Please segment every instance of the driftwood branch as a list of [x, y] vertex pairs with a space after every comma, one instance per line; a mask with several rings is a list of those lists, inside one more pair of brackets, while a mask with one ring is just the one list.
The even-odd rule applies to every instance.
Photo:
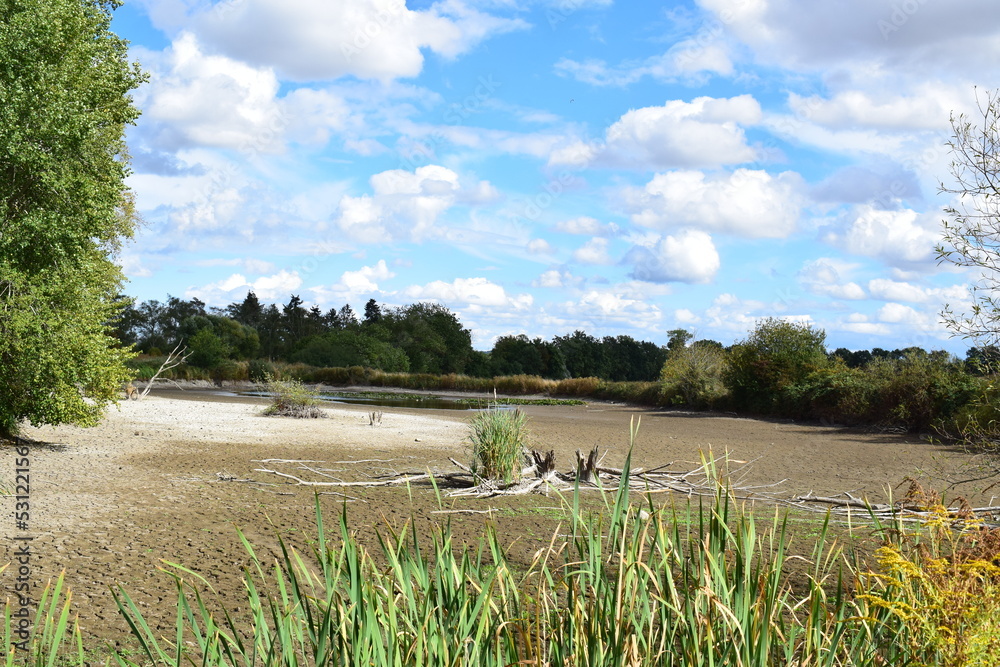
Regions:
[[[481, 479], [473, 473], [471, 468], [452, 458], [448, 459], [458, 470], [433, 472], [396, 471], [359, 481], [342, 481], [326, 473], [333, 471], [316, 467], [321, 461], [265, 459], [260, 463], [295, 465], [295, 470], [288, 472], [271, 468], [257, 468], [257, 472], [276, 476], [294, 484], [312, 487], [383, 487], [414, 483], [435, 484], [448, 490], [447, 496], [483, 498], [534, 493], [548, 494], [550, 490], [567, 491], [576, 488], [589, 491], [614, 492], [625, 484], [638, 491], [654, 493], [670, 492], [693, 496], [711, 496], [717, 492], [717, 484], [704, 464], [677, 471], [672, 462], [647, 469], [637, 467], [627, 471], [601, 465], [602, 459], [599, 448], [595, 446], [586, 456], [578, 451], [575, 469], [564, 472], [557, 471], [555, 452], [525, 451], [526, 464], [519, 480], [508, 482]], [[741, 490], [746, 494], [752, 489], [766, 489], [775, 485], [746, 487]], [[712, 460], [711, 465], [723, 464], [727, 457], [720, 457]]]
[[149, 379], [146, 386], [139, 396], [139, 398], [143, 398], [147, 396], [159, 376], [164, 372], [180, 365], [186, 362], [193, 352], [187, 351], [187, 347], [183, 345], [183, 341], [180, 341], [168, 355], [166, 359], [161, 365], [154, 375]]
[[[958, 526], [968, 526], [970, 521], [982, 527], [991, 528], [1000, 527], [1000, 506], [973, 507], [969, 506], [929, 508], [906, 502], [898, 502], [893, 504], [881, 503], [871, 503], [865, 499], [858, 498], [846, 492], [839, 497], [816, 496], [811, 492], [788, 500], [779, 500], [779, 503], [810, 511], [823, 512], [828, 511], [835, 515], [845, 515], [855, 518], [869, 516], [882, 521], [887, 520], [909, 522], [920, 522], [944, 516]], [[825, 505], [825, 508], [814, 507], [814, 504]]]
[[[715, 497], [719, 492], [720, 479], [714, 470], [724, 470], [727, 491], [733, 499], [776, 504], [813, 512], [826, 512], [852, 520], [870, 517], [880, 520], [907, 521], [924, 521], [941, 513], [909, 502], [874, 503], [846, 492], [837, 496], [817, 495], [811, 492], [794, 496], [780, 494], [776, 489], [787, 481], [753, 485], [742, 484], [753, 461], [736, 461], [726, 456], [708, 457], [699, 464], [679, 465], [673, 462], [647, 468], [637, 467], [628, 470], [602, 465], [598, 448], [594, 447], [585, 457], [581, 451], [576, 451], [576, 464], [572, 470], [560, 473], [556, 468], [554, 452], [525, 451], [526, 464], [518, 481], [484, 480], [473, 473], [471, 468], [453, 458], [448, 459], [457, 470], [445, 471], [397, 471], [371, 476], [363, 481], [342, 481], [328, 474], [332, 470], [316, 467], [324, 461], [307, 460], [265, 459], [258, 462], [295, 467], [293, 473], [264, 467], [255, 471], [281, 478], [289, 484], [318, 488], [369, 487], [386, 487], [407, 484], [434, 484], [448, 496], [482, 498], [575, 490], [614, 493], [626, 486], [634, 491], [646, 494], [672, 493], [688, 496]], [[967, 506], [943, 509], [959, 527], [973, 520], [986, 527], [1000, 527], [1000, 506], [971, 507]], [[493, 510], [441, 510], [435, 513], [489, 513]], [[385, 462], [380, 460], [350, 461], [350, 463]], [[362, 500], [332, 491], [328, 491], [351, 500]], [[730, 463], [739, 463], [739, 467], [731, 468]]]

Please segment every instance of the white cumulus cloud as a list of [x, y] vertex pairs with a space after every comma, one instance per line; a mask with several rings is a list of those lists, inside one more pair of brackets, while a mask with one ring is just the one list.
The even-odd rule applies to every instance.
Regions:
[[458, 278], [451, 282], [434, 281], [425, 285], [414, 285], [403, 290], [407, 297], [422, 300], [436, 301], [447, 304], [456, 304], [474, 307], [493, 308], [508, 308], [516, 310], [525, 310], [533, 304], [533, 296], [526, 294], [508, 295], [503, 287], [484, 278], [476, 277], [474, 278]]
[[789, 95], [789, 105], [794, 112], [818, 124], [839, 129], [857, 127], [888, 129], [922, 129], [939, 130], [946, 125], [950, 112], [961, 104], [961, 99], [951, 91], [943, 91], [940, 86], [924, 84], [912, 95], [887, 95], [855, 89], [841, 91], [826, 99], [816, 96], [804, 97], [793, 94]]
[[700, 171], [675, 171], [657, 174], [642, 188], [627, 188], [621, 194], [635, 224], [657, 229], [680, 226], [694, 226], [750, 238], [772, 237], [779, 238], [788, 236], [795, 230], [803, 204], [801, 176], [793, 172], [784, 172], [776, 176], [760, 170], [739, 169], [732, 173], [709, 176]]
[[424, 60], [423, 50], [429, 50], [447, 58], [454, 58], [491, 36], [528, 27], [523, 20], [497, 17], [478, 10], [459, 0], [442, 0], [425, 9], [410, 10], [404, 0], [339, 0], [335, 2], [320, 0], [242, 0], [211, 5], [194, 15], [192, 22], [201, 36], [216, 48], [232, 56], [260, 66], [273, 67], [289, 79], [301, 81], [327, 80], [350, 75], [360, 78], [387, 80], [420, 75]]
[[586, 264], [597, 265], [603, 265], [610, 264], [612, 261], [608, 254], [608, 249], [609, 243], [607, 239], [598, 237], [592, 239], [573, 252], [573, 259], [578, 262]]
[[301, 287], [303, 281], [296, 271], [291, 272], [283, 270], [273, 275], [261, 277], [253, 281], [249, 281], [243, 274], [233, 274], [223, 280], [200, 287], [191, 287], [184, 292], [187, 299], [197, 298], [209, 305], [224, 306], [236, 300], [241, 300], [251, 289], [261, 300], [270, 301], [284, 298]]
[[609, 288], [588, 290], [578, 300], [565, 302], [556, 309], [577, 326], [588, 331], [620, 331], [622, 327], [655, 330], [661, 325], [663, 314], [659, 307], [649, 299], [638, 294], [621, 293], [617, 285]]
[[910, 306], [892, 302], [886, 304], [880, 308], [877, 314], [877, 318], [880, 322], [887, 323], [898, 323], [918, 325], [923, 325], [927, 323], [928, 319], [927, 315], [919, 312]]
[[884, 301], [914, 303], [922, 304], [927, 303], [960, 302], [964, 303], [969, 296], [967, 286], [957, 285], [939, 288], [923, 287], [908, 282], [879, 278], [870, 280], [868, 286], [872, 297]]
[[436, 222], [443, 213], [467, 196], [473, 199], [491, 186], [487, 183], [474, 183], [471, 188], [463, 188], [458, 175], [450, 169], [437, 165], [426, 165], [411, 171], [396, 169], [376, 173], [369, 180], [373, 193], [369, 195], [354, 196], [346, 195], [342, 198], [334, 215], [334, 224], [350, 238], [359, 242], [374, 243], [402, 240], [420, 241], [434, 235]]
[[633, 266], [632, 277], [638, 280], [656, 282], [708, 283], [714, 278], [721, 265], [719, 254], [710, 235], [701, 230], [680, 230], [676, 235], [669, 235], [660, 239], [650, 247], [634, 245], [623, 261]]
[[145, 138], [157, 148], [171, 150], [187, 147], [218, 147], [257, 152], [276, 152], [281, 150], [285, 120], [277, 98], [279, 83], [275, 73], [268, 67], [256, 67], [224, 56], [207, 54], [191, 32], [183, 32], [163, 54], [151, 60], [152, 79], [149, 85], [138, 92], [137, 102], [144, 110], [142, 131]]
[[663, 105], [630, 110], [608, 128], [603, 143], [578, 143], [550, 155], [550, 164], [564, 164], [576, 166], [592, 161], [612, 166], [632, 168], [675, 168], [710, 167], [754, 161], [757, 153], [749, 146], [743, 127], [759, 124], [763, 115], [759, 104], [750, 94], [731, 98], [700, 97], [688, 102], [673, 100]]
[[855, 282], [846, 279], [857, 267], [857, 264], [851, 264], [828, 258], [820, 258], [806, 263], [798, 274], [799, 281], [805, 288], [814, 293], [839, 299], [854, 300], [859, 300], [867, 298], [865, 290]]
[[380, 260], [375, 266], [365, 266], [356, 271], [346, 271], [341, 275], [340, 283], [346, 290], [353, 294], [366, 293], [378, 291], [379, 287], [376, 281], [389, 279], [395, 276], [388, 268], [384, 260]]
[[928, 262], [932, 258], [935, 245], [940, 242], [940, 218], [935, 214], [921, 214], [911, 209], [891, 210], [881, 210], [866, 204], [853, 207], [844, 232], [834, 232], [827, 235], [826, 240], [854, 254], [881, 259], [891, 264], [908, 264]]

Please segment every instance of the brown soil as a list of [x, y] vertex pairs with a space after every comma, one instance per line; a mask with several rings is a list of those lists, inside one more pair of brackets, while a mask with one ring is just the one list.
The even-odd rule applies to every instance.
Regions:
[[[154, 626], [171, 635], [176, 611], [174, 580], [159, 569], [163, 560], [181, 563], [205, 577], [229, 609], [237, 613], [245, 604], [240, 569], [250, 562], [235, 530], [239, 527], [262, 556], [277, 554], [276, 533], [306, 551], [315, 532], [314, 489], [283, 483], [281, 479], [255, 471], [265, 458], [320, 460], [345, 480], [386, 471], [453, 470], [448, 457], [467, 461], [466, 412], [387, 409], [381, 425], [370, 426], [366, 407], [327, 408], [327, 419], [303, 420], [261, 417], [262, 400], [191, 390], [158, 392], [140, 401], [123, 403], [99, 428], [28, 428], [24, 434], [30, 441], [30, 517], [27, 531], [16, 528], [13, 497], [5, 496], [5, 550], [0, 563], [13, 559], [17, 536], [32, 536], [31, 580], [36, 599], [46, 581], [64, 569], [85, 634], [112, 641], [127, 641], [127, 625], [117, 612], [110, 590], [121, 584], [138, 603]], [[559, 469], [570, 468], [575, 449], [589, 450], [595, 443], [608, 452], [606, 465], [620, 466], [627, 451], [630, 419], [642, 419], [634, 451], [634, 465], [668, 464], [697, 466], [703, 451], [754, 463], [744, 484], [769, 484], [786, 480], [777, 488], [790, 495], [811, 491], [823, 496], [851, 492], [879, 501], [906, 476], [921, 476], [933, 487], [941, 488], [940, 478], [956, 476], [969, 457], [912, 435], [874, 434], [852, 429], [637, 408], [597, 403], [584, 406], [525, 407], [538, 449], [555, 449]], [[348, 504], [349, 521], [363, 543], [375, 546], [375, 528], [399, 527], [409, 519], [422, 535], [430, 522], [450, 521], [457, 542], [478, 540], [487, 519], [483, 514], [433, 514], [440, 509], [501, 509], [492, 519], [513, 558], [526, 563], [564, 515], [558, 498], [539, 496], [484, 500], [439, 498], [429, 485], [409, 488], [351, 488], [343, 491], [360, 500]], [[0, 478], [12, 494], [16, 454], [12, 446], [0, 449]], [[323, 514], [332, 525], [344, 506], [342, 496], [321, 495]], [[13, 591], [16, 566], [0, 575], [8, 595]], [[274, 486], [222, 480], [219, 476], [270, 483]]]

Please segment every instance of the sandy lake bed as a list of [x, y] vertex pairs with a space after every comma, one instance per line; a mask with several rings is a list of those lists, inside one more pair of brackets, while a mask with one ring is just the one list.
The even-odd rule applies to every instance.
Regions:
[[[126, 642], [127, 628], [112, 599], [110, 587], [122, 585], [166, 634], [172, 631], [176, 604], [173, 579], [159, 570], [165, 560], [181, 563], [205, 577], [224, 606], [238, 613], [244, 603], [240, 569], [250, 562], [235, 530], [238, 526], [263, 554], [276, 553], [276, 533], [307, 552], [314, 529], [314, 490], [259, 471], [268, 459], [311, 460], [349, 481], [388, 471], [454, 470], [449, 458], [468, 462], [467, 412], [385, 408], [381, 424], [370, 426], [369, 407], [341, 405], [326, 408], [326, 419], [300, 420], [260, 416], [265, 399], [229, 395], [208, 390], [160, 390], [140, 401], [123, 403], [97, 428], [54, 427], [26, 428], [23, 434], [30, 442], [30, 518], [26, 532], [16, 528], [13, 496], [4, 496], [5, 563], [13, 558], [17, 536], [31, 536], [31, 579], [36, 598], [45, 582], [64, 570], [85, 635]], [[652, 410], [601, 402], [582, 406], [529, 406], [524, 408], [538, 449], [554, 449], [559, 470], [571, 468], [575, 450], [601, 446], [607, 465], [620, 466], [627, 452], [630, 420], [642, 418], [633, 454], [635, 465], [650, 466], [673, 462], [678, 469], [697, 467], [703, 451], [751, 462], [744, 484], [781, 484], [773, 489], [789, 496], [812, 491], [821, 496], [850, 492], [880, 502], [907, 477], [918, 477], [935, 489], [960, 476], [971, 457], [913, 434], [890, 434], [838, 427], [741, 418], [725, 415]], [[477, 540], [487, 521], [492, 521], [512, 557], [526, 562], [541, 541], [547, 542], [560, 518], [560, 498], [540, 495], [492, 499], [440, 498], [429, 484], [408, 488], [349, 488], [348, 520], [363, 544], [376, 546], [375, 531], [397, 528], [410, 520], [419, 533], [431, 522], [450, 521], [456, 542]], [[13, 494], [15, 448], [0, 449], [0, 479]], [[344, 506], [344, 496], [321, 495], [324, 516], [337, 517]], [[499, 509], [491, 514], [444, 514], [441, 509]], [[14, 569], [0, 574], [6, 591], [14, 589]], [[974, 500], [989, 502], [975, 488], [959, 489]]]

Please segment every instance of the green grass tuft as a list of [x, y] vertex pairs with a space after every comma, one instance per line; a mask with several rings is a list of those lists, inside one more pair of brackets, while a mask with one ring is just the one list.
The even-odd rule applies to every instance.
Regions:
[[472, 472], [481, 479], [500, 481], [506, 483], [515, 482], [520, 480], [524, 454], [529, 445], [529, 436], [526, 415], [519, 410], [490, 409], [479, 412], [471, 420], [469, 438], [472, 444]]

